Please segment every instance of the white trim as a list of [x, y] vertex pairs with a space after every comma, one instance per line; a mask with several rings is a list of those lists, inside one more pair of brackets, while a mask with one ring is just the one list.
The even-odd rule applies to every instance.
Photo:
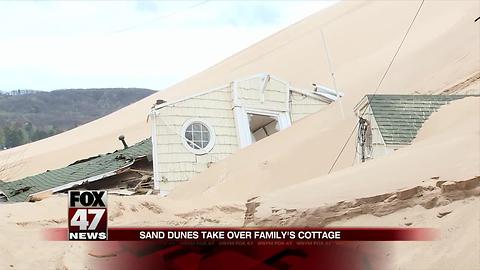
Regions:
[[166, 127], [182, 138], [184, 140], [188, 141], [192, 142], [180, 133], [177, 129], [178, 128], [174, 128], [169, 124], [165, 121], [164, 121], [162, 117], [157, 118], [164, 123]]
[[[202, 155], [206, 154], [212, 150], [215, 144], [215, 138], [216, 136], [213, 127], [206, 121], [200, 118], [192, 118], [187, 120], [186, 120], [183, 125], [181, 131], [182, 142], [185, 148], [189, 151], [196, 155]], [[190, 141], [186, 138], [185, 133], [187, 128], [194, 123], [199, 123], [207, 127], [209, 134], [209, 139], [210, 139], [206, 147], [205, 147], [201, 149], [195, 149], [190, 146], [187, 141]]]
[[341, 97], [345, 96], [344, 95], [344, 93], [327, 87], [323, 85], [316, 85], [316, 86], [313, 92], [314, 94], [322, 96], [327, 98], [333, 101], [335, 101]]
[[279, 78], [280, 77], [277, 77], [273, 75], [269, 74], [270, 78], [280, 82], [281, 83], [285, 85], [289, 88], [290, 84], [289, 82]]
[[[286, 111], [289, 111], [290, 92], [291, 88], [289, 82], [281, 79], [269, 73], [263, 72], [265, 73], [260, 73], [255, 75], [240, 79], [233, 81], [234, 85], [233, 91], [235, 92], [234, 97], [234, 106], [241, 106], [238, 101], [238, 96], [237, 98], [238, 93], [237, 86], [238, 82], [246, 81], [254, 79], [263, 79], [267, 77], [267, 75], [269, 79], [268, 81], [269, 83], [272, 79], [281, 83], [285, 85], [287, 89], [286, 94], [287, 95], [286, 102]], [[262, 83], [260, 86], [260, 90], [262, 95], [264, 94], [264, 87], [265, 87]], [[260, 100], [263, 104], [264, 100], [264, 96], [261, 96], [261, 100]]]
[[232, 89], [233, 109], [235, 125], [237, 136], [238, 144], [239, 148], [243, 148], [247, 146], [252, 143], [250, 133], [245, 133], [244, 130], [249, 130], [248, 118], [245, 112], [244, 107], [240, 105], [238, 98], [238, 80], [232, 82]]
[[237, 133], [238, 141], [239, 148], [243, 148], [251, 144], [252, 142], [251, 136], [250, 133], [249, 122], [247, 114], [245, 111], [244, 107], [239, 106], [235, 107], [234, 107], [233, 111], [234, 113], [235, 125]]
[[262, 72], [264, 73], [260, 73], [246, 77], [244, 77], [240, 79], [234, 80], [234, 82], [248, 81], [249, 80], [265, 77], [268, 73]]
[[299, 94], [304, 95], [311, 98], [328, 103], [329, 104], [336, 100], [332, 99], [331, 99], [325, 96], [321, 95], [314, 94], [313, 92], [308, 92], [304, 90], [296, 88], [290, 88], [291, 93], [292, 92], [295, 92]]
[[204, 91], [194, 94], [169, 102], [165, 102], [161, 104], [157, 105], [154, 105], [154, 109], [157, 110], [164, 107], [173, 105], [174, 104], [193, 98], [203, 95], [213, 92], [221, 90], [230, 87], [230, 84], [227, 84], [220, 87], [215, 88]]
[[232, 95], [233, 107], [239, 106], [238, 99], [238, 83], [237, 81], [233, 81], [231, 85], [232, 85]]
[[279, 125], [280, 130], [282, 130], [291, 126], [291, 121], [288, 112], [282, 111], [278, 111], [262, 109], [246, 108], [245, 109], [245, 114], [247, 117], [248, 131], [250, 134], [250, 128], [248, 120], [248, 113], [253, 114], [267, 116], [274, 117], [276, 118]]
[[357, 116], [360, 116], [360, 111], [364, 109], [367, 104], [368, 106], [369, 101], [367, 95], [365, 95], [357, 104], [353, 109], [353, 110]]
[[0, 200], [0, 204], [3, 203], [5, 203], [9, 201], [8, 197], [6, 195], [3, 191], [0, 190], [0, 199], [6, 198], [5, 199], [5, 201]]
[[269, 83], [271, 78], [269, 74], [266, 74], [264, 77], [260, 86], [260, 102], [263, 103], [265, 102], [265, 92], [267, 84]]
[[271, 110], [250, 108], [240, 107], [235, 107], [234, 110], [235, 120], [239, 143], [239, 148], [243, 148], [253, 143], [250, 129], [250, 125], [248, 117], [248, 114], [253, 114], [273, 117], [276, 118], [279, 125], [279, 129], [282, 130], [287, 128], [291, 126], [291, 120], [289, 116], [288, 112], [282, 111], [275, 111]]
[[286, 110], [289, 114], [290, 112], [290, 102], [291, 94], [290, 85], [288, 84], [286, 84], [287, 89], [286, 93], [285, 108], [285, 112]]
[[265, 77], [267, 75], [271, 78], [269, 79], [273, 79], [282, 83], [286, 85], [290, 85], [289, 84], [288, 82], [277, 77], [269, 73], [265, 72], [261, 73], [259, 73], [251, 76], [242, 78], [234, 81], [235, 82], [245, 81], [253, 79]]
[[158, 149], [157, 140], [157, 123], [156, 114], [154, 109], [152, 109], [151, 112], [153, 125], [152, 130], [152, 138], [151, 136], [152, 144], [152, 160], [153, 164], [154, 182], [154, 189], [157, 190], [159, 189], [160, 178], [159, 171], [160, 171], [157, 153], [157, 147]]
[[[241, 79], [232, 81], [231, 83], [218, 87], [187, 96], [173, 101], [168, 101], [158, 105], [154, 105], [153, 109], [157, 110], [164, 107], [173, 105], [177, 103], [206, 94], [228, 88], [232, 87], [232, 92], [233, 102], [234, 106], [239, 106], [238, 101], [238, 82], [269, 76], [270, 80], [273, 79], [282, 83], [286, 85], [288, 90], [286, 94], [290, 95], [290, 90], [319, 100], [326, 99], [331, 102], [336, 100], [336, 97], [332, 97], [326, 96], [319, 94], [315, 94], [314, 92], [310, 92], [296, 88], [292, 88], [288, 82], [268, 73], [261, 73]], [[344, 93], [339, 93], [340, 97], [342, 97]], [[320, 87], [327, 88], [322, 86]], [[289, 101], [289, 98], [286, 99]]]
[[265, 109], [251, 108], [245, 108], [245, 111], [248, 115], [248, 113], [260, 115], [270, 116], [274, 117], [278, 117], [283, 111], [278, 111]]
[[278, 121], [280, 129], [281, 130], [282, 130], [291, 126], [291, 121], [290, 117], [288, 113], [284, 112], [285, 113], [280, 113], [278, 117]]

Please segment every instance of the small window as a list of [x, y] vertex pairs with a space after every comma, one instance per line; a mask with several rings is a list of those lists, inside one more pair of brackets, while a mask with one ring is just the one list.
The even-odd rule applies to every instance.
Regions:
[[183, 141], [184, 146], [190, 151], [195, 154], [199, 155], [208, 153], [212, 149], [214, 145], [214, 140], [215, 136], [213, 132], [213, 128], [202, 120], [192, 119], [184, 123], [182, 131]]

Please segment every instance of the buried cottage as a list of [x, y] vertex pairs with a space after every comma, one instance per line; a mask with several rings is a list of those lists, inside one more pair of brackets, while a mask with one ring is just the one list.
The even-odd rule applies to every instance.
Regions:
[[479, 97], [479, 95], [402, 95], [378, 94], [376, 95], [367, 95], [355, 106], [354, 110], [359, 119], [357, 127], [356, 152], [356, 162], [364, 162], [368, 160], [384, 156], [398, 149], [411, 144], [416, 137], [419, 130], [432, 114], [437, 111], [443, 106], [453, 101], [467, 97]]
[[235, 81], [223, 86], [172, 102], [157, 101], [149, 115], [152, 122], [152, 131], [154, 187], [162, 195], [166, 195], [180, 182], [189, 180], [193, 176], [209, 167], [212, 163], [216, 162], [228, 156], [238, 150], [288, 127], [294, 122], [323, 108], [338, 98], [340, 94], [330, 89], [323, 87], [315, 87], [315, 91], [305, 91], [292, 88], [288, 83], [268, 74], [262, 74], [242, 80]]

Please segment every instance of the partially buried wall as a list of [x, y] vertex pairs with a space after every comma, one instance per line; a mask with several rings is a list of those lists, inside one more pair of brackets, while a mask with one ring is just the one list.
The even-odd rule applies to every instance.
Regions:
[[[230, 85], [217, 90], [193, 97], [156, 109], [155, 121], [156, 137], [156, 148], [154, 152], [156, 156], [156, 162], [155, 173], [158, 183], [158, 187], [162, 191], [169, 191], [180, 181], [186, 181], [196, 174], [206, 169], [210, 164], [218, 161], [228, 156], [237, 150], [238, 145], [234, 117], [232, 109], [232, 95]], [[184, 138], [182, 132], [185, 128], [185, 124], [193, 120], [199, 120], [205, 123], [212, 128], [215, 142], [212, 149], [206, 154], [196, 154], [190, 151], [185, 144]]]
[[290, 91], [290, 117], [293, 122], [297, 121], [304, 117], [315, 113], [321, 110], [330, 103], [320, 100], [320, 98], [314, 98], [306, 94], [301, 93], [296, 91]]

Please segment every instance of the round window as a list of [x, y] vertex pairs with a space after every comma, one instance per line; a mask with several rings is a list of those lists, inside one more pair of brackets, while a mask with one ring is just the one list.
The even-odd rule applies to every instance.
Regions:
[[190, 151], [196, 154], [204, 154], [209, 152], [213, 148], [215, 136], [211, 127], [206, 123], [200, 120], [194, 120], [190, 120], [184, 123], [182, 132], [183, 138], [183, 142], [186, 148]]

